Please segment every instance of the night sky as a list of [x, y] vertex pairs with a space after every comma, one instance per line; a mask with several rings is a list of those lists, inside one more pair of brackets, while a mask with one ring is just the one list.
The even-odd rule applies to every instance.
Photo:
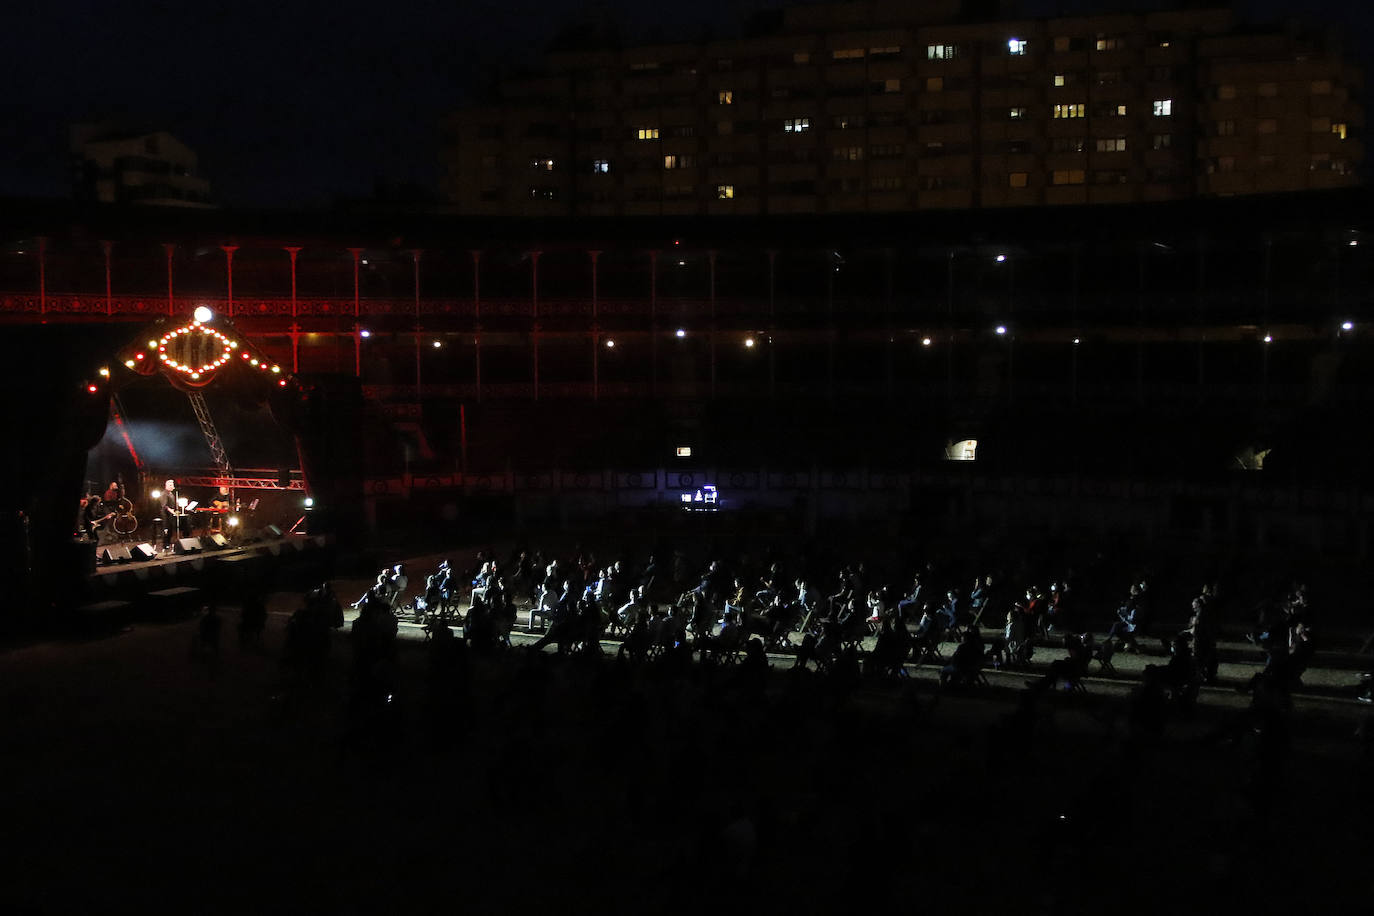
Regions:
[[[722, 37], [734, 33], [743, 11], [779, 6], [766, 0], [700, 0], [679, 4], [598, 0], [396, 0], [368, 5], [351, 0], [237, 0], [226, 2], [176, 3], [155, 0], [56, 0], [12, 5], [6, 10], [6, 37], [0, 57], [0, 196], [68, 197], [67, 126], [74, 121], [121, 116], [168, 129], [196, 149], [217, 196], [228, 207], [325, 206], [338, 197], [369, 197], [378, 181], [437, 187], [440, 115], [464, 101], [499, 64], [534, 60], [556, 30], [596, 9], [609, 9], [630, 37], [658, 30], [667, 38], [696, 38], [709, 22]], [[1368, 68], [1374, 21], [1371, 4], [1349, 0], [1241, 0], [1240, 9], [1257, 20], [1299, 14], [1307, 23], [1340, 25]], [[1031, 13], [1111, 7], [1100, 0], [1026, 0]], [[1138, 9], [1165, 4], [1137, 0], [1115, 5]]]

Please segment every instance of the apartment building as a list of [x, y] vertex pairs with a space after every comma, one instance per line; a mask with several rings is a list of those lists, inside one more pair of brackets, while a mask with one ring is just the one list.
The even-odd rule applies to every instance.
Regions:
[[738, 39], [549, 53], [541, 73], [505, 81], [491, 101], [458, 111], [447, 122], [446, 195], [461, 213], [516, 216], [848, 213], [1175, 200], [1197, 196], [1293, 191], [1354, 185], [1362, 159], [1361, 71], [1337, 50], [1298, 31], [1241, 31], [1227, 10], [1186, 10], [1054, 19], [1003, 20], [965, 16], [958, 3], [873, 3], [817, 4], [783, 10], [772, 30]]

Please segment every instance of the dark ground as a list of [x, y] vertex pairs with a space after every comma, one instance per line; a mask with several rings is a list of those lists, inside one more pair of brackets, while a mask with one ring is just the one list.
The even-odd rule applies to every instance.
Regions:
[[[277, 594], [263, 651], [235, 646], [236, 608], [228, 607], [218, 663], [191, 655], [194, 620], [147, 624], [84, 641], [42, 642], [4, 652], [0, 703], [5, 711], [4, 898], [22, 910], [73, 911], [134, 907], [198, 911], [427, 909], [446, 904], [487, 911], [692, 910], [707, 906], [824, 913], [873, 903], [971, 913], [1175, 912], [1348, 911], [1368, 903], [1372, 759], [1355, 738], [1292, 726], [1292, 746], [1255, 736], [1242, 712], [1203, 709], [1192, 721], [1170, 721], [1158, 742], [1133, 739], [1131, 703], [1099, 696], [1049, 695], [1034, 716], [1013, 714], [1025, 694], [942, 695], [927, 687], [863, 685], [844, 696], [823, 678], [773, 670], [763, 700], [747, 702], [728, 672], [695, 670], [681, 678], [584, 661], [529, 660], [526, 653], [473, 661], [470, 678], [437, 715], [428, 704], [426, 645], [400, 642], [392, 729], [381, 719], [362, 727], [346, 713], [348, 641], [336, 633], [329, 666], [312, 679], [287, 676], [279, 662], [285, 616], [298, 598]], [[753, 829], [757, 852], [740, 874], [733, 845]]]

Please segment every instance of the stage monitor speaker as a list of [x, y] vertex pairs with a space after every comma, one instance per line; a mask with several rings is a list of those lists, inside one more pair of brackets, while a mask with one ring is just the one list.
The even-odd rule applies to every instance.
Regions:
[[132, 546], [131, 551], [134, 560], [149, 560], [155, 558], [157, 554], [157, 550], [150, 543], [143, 543]]
[[99, 553], [99, 562], [106, 565], [116, 563], [120, 563], [129, 562], [132, 558], [128, 545], [116, 545], [102, 548]]
[[265, 538], [281, 538], [283, 535], [283, 530], [274, 524], [269, 524], [263, 527], [262, 536]]
[[201, 552], [203, 548], [200, 538], [196, 537], [189, 537], [185, 538], [179, 538], [175, 543], [175, 553], [180, 554], [187, 554]]
[[210, 549], [225, 549], [229, 547], [227, 539], [221, 533], [210, 533], [205, 540], [209, 543], [205, 545]]

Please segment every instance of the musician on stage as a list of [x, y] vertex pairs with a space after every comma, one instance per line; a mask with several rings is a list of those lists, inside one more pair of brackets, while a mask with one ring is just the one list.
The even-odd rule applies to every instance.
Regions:
[[211, 507], [227, 512], [231, 505], [230, 492], [228, 486], [220, 486], [217, 493], [211, 501]]
[[112, 481], [102, 496], [102, 502], [113, 508], [117, 507], [119, 503], [124, 497], [124, 491], [122, 486], [116, 481]]
[[164, 525], [164, 541], [162, 552], [169, 552], [172, 548], [172, 541], [174, 537], [180, 537], [180, 530], [182, 513], [179, 504], [179, 493], [174, 480], [168, 478], [165, 482], [161, 498], [161, 506]]
[[99, 495], [91, 493], [83, 500], [82, 521], [83, 539], [99, 541], [99, 533], [108, 519], [115, 514], [115, 507], [103, 504]]

